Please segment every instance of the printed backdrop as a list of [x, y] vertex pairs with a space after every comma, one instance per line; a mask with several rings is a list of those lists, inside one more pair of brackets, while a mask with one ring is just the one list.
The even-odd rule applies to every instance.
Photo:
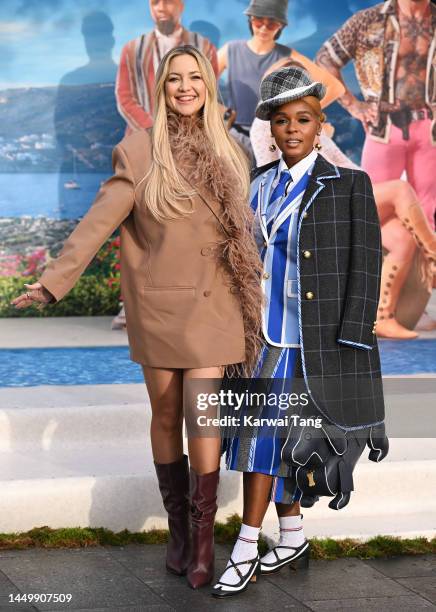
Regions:
[[[1, 0], [0, 10], [0, 216], [5, 217], [46, 217], [52, 219], [76, 219], [86, 212], [100, 184], [111, 172], [110, 157], [112, 148], [123, 136], [124, 122], [117, 112], [114, 96], [114, 84], [120, 51], [125, 42], [153, 28], [147, 0], [133, 0], [123, 3], [116, 0]], [[356, 10], [370, 6], [373, 2], [362, 0], [337, 0], [326, 9], [326, 2], [304, 0], [290, 3], [288, 28], [281, 35], [280, 42], [292, 46], [312, 58], [323, 41]], [[248, 3], [240, 0], [187, 0], [182, 23], [190, 29], [205, 34], [218, 48], [229, 40], [249, 37], [246, 15], [242, 14]], [[360, 125], [343, 112], [339, 105], [331, 105], [328, 116], [336, 128], [336, 140], [347, 153], [358, 161], [363, 137]], [[223, 99], [226, 91], [224, 74], [221, 85]], [[348, 75], [355, 88], [353, 72], [350, 68]], [[70, 188], [73, 183], [79, 188]]]

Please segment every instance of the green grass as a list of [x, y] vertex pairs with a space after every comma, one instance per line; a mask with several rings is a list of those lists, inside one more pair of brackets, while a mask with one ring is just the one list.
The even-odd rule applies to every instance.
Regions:
[[[0, 534], [0, 550], [12, 549], [45, 548], [73, 548], [92, 547], [104, 545], [119, 546], [130, 544], [164, 544], [167, 540], [169, 533], [165, 530], [152, 530], [145, 532], [133, 533], [126, 530], [116, 533], [106, 528], [72, 528], [54, 529], [44, 526], [20, 533]], [[330, 538], [324, 539], [315, 538], [311, 540], [311, 557], [315, 559], [334, 559], [352, 557], [364, 559], [405, 555], [436, 554], [436, 537], [430, 540], [423, 538], [403, 539], [387, 536], [377, 536], [365, 542], [349, 539], [335, 540]], [[240, 529], [241, 520], [239, 516], [235, 514], [228, 518], [226, 523], [215, 523], [215, 538], [217, 543], [232, 545]], [[267, 551], [267, 543], [261, 539], [260, 548], [261, 555]]]

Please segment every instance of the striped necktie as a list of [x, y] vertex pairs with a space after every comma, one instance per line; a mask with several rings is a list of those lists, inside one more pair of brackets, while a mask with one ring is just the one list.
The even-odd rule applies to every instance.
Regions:
[[292, 183], [292, 176], [288, 170], [282, 170], [280, 176], [279, 181], [272, 193], [269, 200], [267, 212], [267, 231], [269, 235], [273, 222], [280, 202], [285, 194], [287, 184], [290, 180]]
[[292, 181], [292, 177], [288, 169], [281, 171], [279, 181], [270, 197], [269, 203], [272, 204], [276, 200], [280, 198], [285, 194], [286, 186], [288, 181]]

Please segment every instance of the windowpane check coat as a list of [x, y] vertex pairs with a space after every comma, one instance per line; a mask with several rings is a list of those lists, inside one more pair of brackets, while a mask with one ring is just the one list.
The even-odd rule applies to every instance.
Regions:
[[[298, 320], [301, 348], [301, 356], [296, 375], [304, 378], [304, 385], [317, 409], [332, 422], [345, 429], [354, 429], [381, 422], [384, 418], [384, 405], [379, 354], [375, 330], [376, 314], [379, 296], [382, 257], [380, 227], [370, 179], [364, 171], [333, 166], [319, 154], [299, 208], [297, 234], [297, 268]], [[259, 186], [268, 182], [271, 173], [276, 173], [277, 161], [255, 170], [254, 179], [260, 177]]]

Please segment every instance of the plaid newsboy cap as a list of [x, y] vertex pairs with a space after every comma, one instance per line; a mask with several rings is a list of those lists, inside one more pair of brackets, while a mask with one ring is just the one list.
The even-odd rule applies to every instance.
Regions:
[[325, 96], [326, 88], [321, 82], [312, 81], [307, 71], [298, 67], [285, 67], [271, 73], [262, 80], [260, 88], [260, 100], [256, 109], [256, 117], [265, 120], [269, 120], [273, 111], [278, 107], [291, 101], [310, 95], [314, 96], [321, 100]]

